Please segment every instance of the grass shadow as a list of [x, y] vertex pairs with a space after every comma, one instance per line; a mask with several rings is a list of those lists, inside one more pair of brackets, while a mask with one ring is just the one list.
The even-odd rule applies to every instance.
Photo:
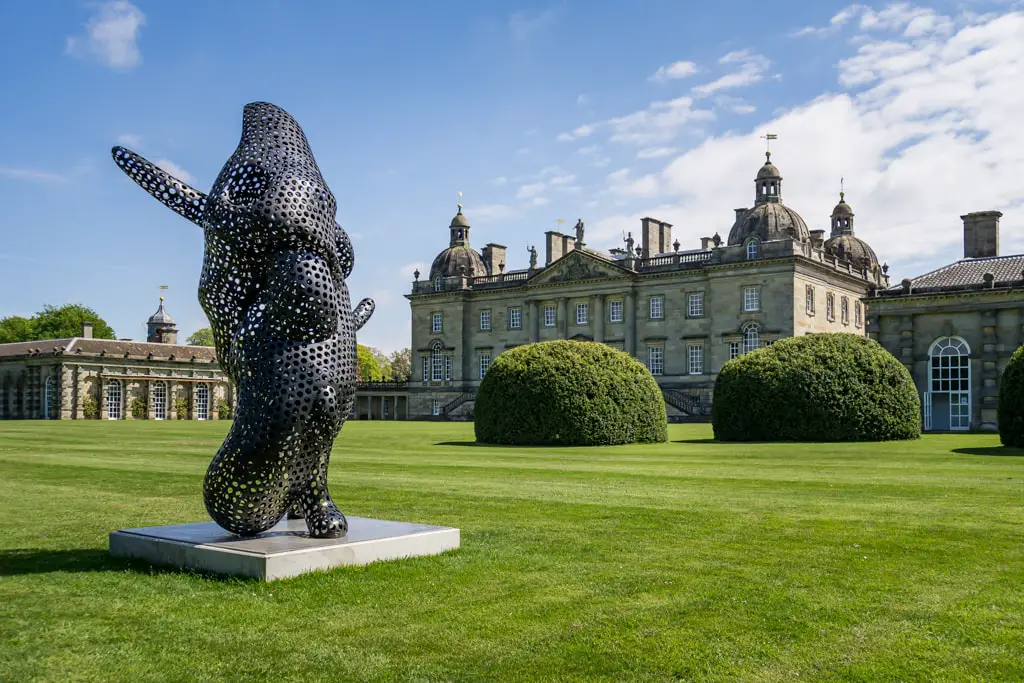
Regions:
[[51, 573], [130, 572], [138, 574], [151, 575], [176, 574], [186, 576], [197, 576], [210, 580], [222, 582], [233, 581], [259, 581], [243, 577], [222, 575], [190, 569], [183, 569], [153, 565], [140, 560], [112, 557], [107, 550], [91, 549], [47, 550], [35, 548], [0, 550], [0, 577]]
[[725, 443], [724, 442], [720, 442], [713, 438], [709, 437], [708, 438], [690, 439], [685, 439], [672, 441], [672, 443], [691, 444]]
[[970, 455], [1012, 457], [1024, 457], [1024, 449], [1001, 446], [993, 446], [991, 447], [959, 448], [951, 449], [954, 453]]

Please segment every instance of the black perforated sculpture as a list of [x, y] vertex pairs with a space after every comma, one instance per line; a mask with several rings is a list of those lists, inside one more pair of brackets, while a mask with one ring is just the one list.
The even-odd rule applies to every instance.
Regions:
[[238, 399], [232, 428], [209, 468], [204, 481], [204, 501], [213, 521], [237, 535], [255, 535], [272, 527], [290, 510], [296, 518], [304, 515], [311, 537], [344, 536], [348, 523], [328, 494], [327, 477], [331, 447], [350, 411], [356, 387], [356, 332], [373, 314], [373, 301], [364, 298], [353, 312], [345, 282], [355, 261], [349, 237], [335, 221], [336, 203], [319, 170], [303, 131], [290, 115], [271, 103], [252, 103], [244, 106], [242, 140], [222, 170], [209, 195], [204, 195], [127, 149], [113, 147], [113, 157], [124, 173], [167, 206], [205, 230], [205, 252], [198, 299], [210, 320], [220, 366], [235, 383]]

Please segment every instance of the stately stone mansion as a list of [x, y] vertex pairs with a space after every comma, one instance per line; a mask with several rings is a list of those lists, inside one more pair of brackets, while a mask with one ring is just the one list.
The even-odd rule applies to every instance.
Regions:
[[544, 264], [531, 247], [529, 269], [507, 270], [506, 247], [491, 242], [478, 253], [470, 244], [471, 225], [461, 206], [449, 225], [449, 245], [434, 259], [426, 279], [417, 274], [411, 290], [413, 377], [408, 390], [408, 417], [471, 415], [475, 391], [494, 358], [508, 348], [533, 342], [557, 339], [594, 340], [622, 350], [643, 361], [662, 387], [670, 416], [679, 418], [709, 414], [714, 379], [724, 362], [784, 337], [819, 332], [867, 333], [863, 297], [889, 285], [886, 266], [880, 264], [872, 248], [854, 234], [854, 213], [842, 194], [831, 212], [829, 229], [811, 229], [797, 212], [783, 202], [783, 177], [769, 154], [753, 180], [752, 206], [736, 209], [727, 238], [702, 236], [699, 249], [684, 249], [672, 236], [672, 224], [650, 217], [641, 219], [637, 241], [630, 232], [622, 248], [603, 251], [586, 247], [584, 221], [577, 222], [574, 236], [552, 231], [545, 233]]
[[233, 390], [217, 362], [214, 348], [178, 344], [175, 323], [166, 311], [162, 296], [159, 308], [147, 321], [147, 341], [97, 339], [92, 337], [92, 325], [84, 323], [80, 336], [72, 338], [0, 344], [0, 419], [86, 419], [91, 417], [111, 420], [150, 419], [156, 420], [193, 419], [199, 420], [218, 419], [220, 405], [233, 405]]

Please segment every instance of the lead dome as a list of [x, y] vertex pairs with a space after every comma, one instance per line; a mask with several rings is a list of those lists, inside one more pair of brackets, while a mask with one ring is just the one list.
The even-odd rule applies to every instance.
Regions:
[[479, 253], [474, 250], [470, 245], [469, 237], [470, 225], [462, 211], [462, 205], [459, 204], [457, 213], [453, 218], [449, 226], [450, 232], [450, 246], [438, 254], [432, 262], [429, 277], [432, 281], [438, 277], [445, 278], [463, 275], [470, 276], [482, 276], [487, 274], [487, 269]]
[[851, 206], [845, 201], [845, 192], [841, 191], [839, 201], [832, 211], [831, 218], [831, 224], [832, 228], [830, 237], [823, 245], [825, 252], [830, 254], [840, 261], [850, 261], [857, 267], [873, 271], [879, 264], [876, 254], [870, 246], [863, 240], [854, 235], [854, 213]]
[[752, 237], [762, 242], [769, 241], [791, 239], [803, 242], [809, 240], [810, 235], [806, 222], [795, 210], [786, 206], [782, 200], [782, 176], [778, 169], [771, 161], [771, 153], [766, 151], [766, 159], [764, 164], [758, 171], [755, 178], [755, 203], [753, 208], [737, 212], [736, 220], [729, 234], [728, 245], [732, 246], [745, 244]]

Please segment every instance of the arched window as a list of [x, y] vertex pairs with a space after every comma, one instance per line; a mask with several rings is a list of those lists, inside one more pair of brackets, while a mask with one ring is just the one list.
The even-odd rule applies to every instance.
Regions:
[[46, 380], [44, 386], [43, 409], [43, 415], [44, 419], [56, 419], [56, 392], [57, 394], [56, 379], [54, 376], [49, 376]]
[[111, 420], [118, 420], [122, 419], [123, 413], [123, 400], [122, 385], [120, 380], [107, 380], [107, 398], [106, 402], [107, 410], [107, 418]]
[[431, 354], [431, 377], [432, 381], [442, 381], [444, 378], [444, 358], [441, 345], [438, 343], [432, 347]]
[[759, 252], [759, 241], [755, 238], [750, 238], [746, 243], [746, 258], [749, 260], [758, 258]]
[[155, 381], [151, 387], [152, 391], [151, 397], [154, 419], [159, 420], [167, 420], [167, 384], [163, 381]]
[[967, 430], [970, 426], [971, 405], [970, 400], [970, 348], [966, 341], [959, 337], [942, 337], [935, 340], [929, 349], [929, 382], [924, 404], [925, 429], [950, 430]]
[[443, 282], [441, 276], [436, 276], [434, 280], [434, 292], [438, 292], [442, 291], [442, 286]]
[[760, 347], [760, 332], [758, 323], [748, 323], [742, 327], [743, 337], [743, 353], [745, 354], [757, 349]]
[[195, 415], [197, 420], [208, 420], [210, 413], [210, 394], [209, 387], [205, 384], [200, 384], [196, 387], [195, 394]]
[[775, 183], [771, 183], [770, 188], [770, 195], [774, 196], [776, 193], [776, 187]]
[[834, 296], [831, 292], [827, 293], [826, 300], [826, 318], [830, 321], [834, 321], [835, 317], [835, 307]]

